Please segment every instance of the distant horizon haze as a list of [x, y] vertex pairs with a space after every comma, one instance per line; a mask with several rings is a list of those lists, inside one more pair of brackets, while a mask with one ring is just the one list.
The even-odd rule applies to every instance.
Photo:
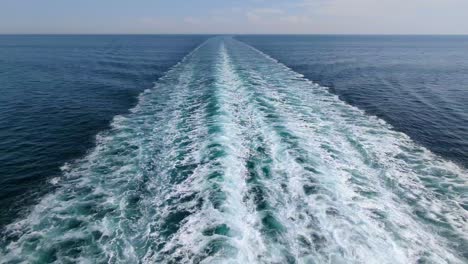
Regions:
[[101, 1], [84, 0], [80, 2], [48, 0], [41, 1], [25, 0], [21, 1], [3, 0], [0, 4], [0, 34], [213, 34], [320, 34], [345, 35], [468, 35], [468, 19], [465, 14], [468, 9], [468, 0], [357, 0], [353, 1], [343, 0], [293, 0], [289, 1], [273, 0], [261, 0], [217, 1], [211, 0], [189, 1], [158, 1], [144, 0], [133, 2], [120, 0], [112, 1], [107, 0]]

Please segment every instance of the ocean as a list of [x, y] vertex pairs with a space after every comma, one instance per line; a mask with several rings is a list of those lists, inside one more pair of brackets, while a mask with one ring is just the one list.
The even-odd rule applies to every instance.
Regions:
[[96, 133], [109, 127], [110, 122], [115, 115], [124, 113], [137, 103], [137, 96], [144, 90], [153, 87], [155, 82], [172, 66], [208, 37], [204, 36], [130, 36], [28, 35], [0, 35], [0, 227], [17, 215], [24, 204], [30, 204], [32, 199], [39, 197], [50, 189], [47, 183], [50, 179], [62, 175], [61, 167], [66, 163], [82, 156], [94, 146]]
[[312, 81], [328, 88], [346, 102], [387, 121], [397, 130], [403, 132], [422, 145], [443, 156], [465, 167], [468, 167], [468, 36], [327, 36], [314, 35], [310, 36], [242, 36], [238, 38], [263, 51]]
[[2, 234], [0, 242], [0, 263], [88, 263], [465, 263], [468, 259], [468, 190], [466, 162], [467, 99], [467, 37], [304, 36], [1, 36], [0, 41], [0, 81], [2, 89], [0, 109]]

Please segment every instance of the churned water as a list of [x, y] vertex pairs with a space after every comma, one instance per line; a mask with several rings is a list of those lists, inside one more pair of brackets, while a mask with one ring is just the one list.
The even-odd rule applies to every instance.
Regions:
[[5, 226], [0, 246], [0, 262], [5, 263], [191, 263], [466, 263], [468, 257], [467, 188], [467, 170], [417, 144], [405, 134], [396, 131], [386, 122], [344, 102], [326, 88], [314, 83], [251, 46], [229, 37], [215, 37], [206, 41], [170, 70], [154, 86], [141, 94], [138, 103], [128, 114], [118, 115], [112, 121], [111, 128], [98, 134], [96, 146], [85, 157], [62, 166], [63, 175], [54, 179], [55, 189], [41, 198], [28, 214]]
[[240, 36], [239, 38], [277, 59], [295, 71], [304, 74], [306, 78], [329, 88], [343, 100], [385, 120], [398, 130], [403, 132], [419, 143], [429, 148], [434, 152], [454, 161], [466, 168], [468, 164], [468, 36], [345, 36], [299, 35], [295, 36]]
[[0, 227], [14, 218], [24, 206], [51, 189], [43, 182], [61, 175], [60, 167], [66, 162], [82, 156], [93, 146], [96, 133], [108, 127], [109, 123], [115, 115], [123, 113], [136, 104], [138, 95], [145, 89], [153, 87], [153, 83], [171, 67], [207, 38], [206, 36], [133, 36], [111, 35], [96, 36], [64, 35], [0, 35]]

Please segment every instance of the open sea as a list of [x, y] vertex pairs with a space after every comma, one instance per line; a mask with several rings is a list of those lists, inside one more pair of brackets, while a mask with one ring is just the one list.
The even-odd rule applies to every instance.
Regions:
[[2, 35], [0, 39], [0, 263], [468, 263], [468, 36], [282, 36], [122, 35], [85, 36], [72, 35]]

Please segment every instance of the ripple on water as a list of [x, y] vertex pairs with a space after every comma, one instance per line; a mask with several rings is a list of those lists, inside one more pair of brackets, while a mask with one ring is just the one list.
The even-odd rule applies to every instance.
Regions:
[[231, 38], [218, 37], [208, 40], [167, 73], [154, 88], [143, 93], [137, 106], [127, 115], [115, 117], [111, 129], [98, 135], [98, 145], [86, 157], [67, 166], [55, 192], [46, 195], [25, 218], [19, 219], [7, 227], [0, 250], [3, 262], [104, 261], [127, 263], [223, 262], [246, 263], [312, 263], [317, 262], [346, 263], [411, 263], [415, 262], [462, 263], [466, 260], [466, 212], [461, 206], [466, 203], [466, 170], [444, 160], [412, 142], [406, 135], [395, 131], [386, 123], [342, 102], [323, 87], [314, 84], [255, 49]]

